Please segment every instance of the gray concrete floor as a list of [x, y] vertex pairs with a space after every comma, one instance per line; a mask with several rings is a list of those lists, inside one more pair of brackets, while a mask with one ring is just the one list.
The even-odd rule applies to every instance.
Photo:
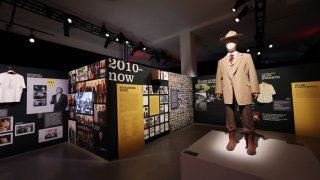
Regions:
[[[66, 179], [71, 180], [94, 180], [105, 179], [118, 180], [161, 180], [180, 180], [180, 152], [188, 147], [210, 131], [212, 130], [225, 131], [224, 127], [197, 124], [193, 124], [189, 126], [168, 135], [146, 145], [144, 149], [133, 154], [121, 160], [107, 161], [88, 152], [76, 146], [66, 143], [56, 145], [3, 159], [0, 160], [0, 179], [11, 180], [62, 180]], [[271, 138], [281, 140], [303, 143], [313, 152], [318, 159], [320, 159], [320, 140], [316, 138], [304, 138], [289, 134], [264, 131], [257, 131], [257, 133], [264, 135], [265, 138]]]

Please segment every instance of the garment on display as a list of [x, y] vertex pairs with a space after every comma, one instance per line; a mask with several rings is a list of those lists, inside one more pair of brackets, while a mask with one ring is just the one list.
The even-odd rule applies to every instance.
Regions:
[[[246, 138], [248, 144], [247, 153], [250, 155], [256, 155], [255, 148], [256, 148], [255, 144], [254, 128], [251, 105], [253, 102], [252, 95], [254, 95], [255, 100], [260, 92], [259, 89], [257, 75], [251, 55], [246, 53], [241, 53], [236, 50], [236, 47], [240, 37], [243, 34], [238, 34], [234, 31], [229, 31], [226, 36], [220, 39], [221, 42], [224, 43], [228, 51], [227, 55], [223, 58], [219, 60], [218, 65], [216, 76], [216, 81], [215, 94], [219, 100], [222, 93], [225, 105], [226, 103], [226, 123], [230, 134], [229, 138], [229, 142], [227, 146], [227, 150], [232, 151], [235, 147], [236, 143], [234, 138], [233, 133], [236, 128], [235, 113], [236, 109], [235, 106], [239, 104], [239, 109], [242, 121], [244, 131], [246, 132], [248, 138]], [[238, 83], [243, 82], [245, 83]]]
[[259, 93], [257, 100], [260, 103], [269, 103], [273, 102], [273, 95], [277, 94], [276, 93], [276, 92], [273, 86], [272, 85], [265, 82], [263, 82], [259, 84], [260, 91], [260, 95]]
[[22, 90], [26, 88], [25, 82], [23, 76], [15, 72], [13, 68], [10, 66], [8, 69], [8, 71], [0, 74], [0, 103], [7, 103], [16, 102], [20, 102], [22, 93], [24, 91]]

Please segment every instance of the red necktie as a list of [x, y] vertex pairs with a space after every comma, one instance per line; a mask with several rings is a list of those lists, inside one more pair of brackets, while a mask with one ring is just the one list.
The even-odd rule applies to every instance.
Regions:
[[234, 55], [232, 54], [229, 55], [229, 60], [232, 65], [234, 59]]

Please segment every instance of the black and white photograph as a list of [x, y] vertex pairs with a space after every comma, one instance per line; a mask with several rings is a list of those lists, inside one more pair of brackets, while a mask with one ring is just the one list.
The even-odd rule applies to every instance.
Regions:
[[44, 129], [40, 129], [39, 132], [39, 140], [38, 142], [40, 143], [53, 140], [56, 139], [62, 138], [63, 136], [63, 126], [57, 126], [59, 127], [55, 127]]
[[149, 85], [149, 94], [153, 94], [153, 86], [151, 85]]
[[165, 111], [166, 112], [170, 111], [169, 110], [169, 108], [168, 104], [166, 104], [164, 105]]
[[160, 104], [168, 103], [168, 95], [160, 95]]
[[166, 113], [164, 118], [166, 123], [167, 122], [169, 121], [169, 117], [168, 113]]
[[34, 101], [33, 106], [37, 107], [38, 106], [46, 106], [47, 100], [47, 86], [45, 85], [34, 85], [33, 88], [34, 91], [33, 96]]
[[164, 94], [168, 94], [169, 90], [168, 91], [168, 86], [164, 86], [163, 89]]
[[8, 132], [13, 131], [13, 116], [9, 116], [11, 117], [1, 117], [0, 120], [0, 133]]
[[31, 134], [35, 132], [35, 123], [25, 123], [27, 124], [23, 124], [15, 125], [15, 136], [19, 136], [24, 135]]
[[154, 127], [152, 127], [149, 129], [150, 135], [150, 137], [153, 137], [155, 134]]
[[145, 129], [144, 132], [144, 139], [148, 139], [149, 137], [149, 129]]
[[154, 126], [154, 117], [150, 117], [149, 120], [149, 127]]
[[146, 95], [148, 94], [148, 85], [143, 85], [143, 94]]
[[95, 104], [94, 107], [94, 122], [100, 125], [105, 125], [106, 121], [106, 105], [104, 104]]
[[159, 92], [160, 94], [164, 94], [164, 86], [160, 86], [159, 88]]
[[155, 121], [155, 125], [158, 125], [160, 123], [160, 119], [159, 115], [155, 115], [157, 116], [154, 116]]
[[161, 114], [160, 117], [160, 123], [164, 123], [164, 114]]
[[143, 106], [147, 106], [149, 103], [149, 96], [143, 96]]
[[70, 120], [68, 122], [68, 142], [73, 143], [71, 144], [76, 144], [76, 121]]
[[5, 134], [0, 134], [0, 146], [4, 146], [9, 145], [13, 143], [13, 133], [7, 133]]
[[162, 134], [165, 130], [164, 124], [160, 124], [160, 131]]
[[162, 80], [169, 80], [169, 76], [168, 72], [162, 71], [161, 70]]
[[195, 99], [195, 110], [198, 111], [207, 111], [206, 93], [204, 92], [197, 92], [199, 93], [195, 93], [196, 98]]
[[164, 113], [165, 111], [165, 105], [160, 105], [160, 113]]
[[161, 133], [160, 130], [160, 126], [158, 125], [156, 126], [155, 127], [155, 135], [157, 135]]
[[144, 113], [144, 117], [148, 117], [149, 115], [149, 107], [143, 107]]

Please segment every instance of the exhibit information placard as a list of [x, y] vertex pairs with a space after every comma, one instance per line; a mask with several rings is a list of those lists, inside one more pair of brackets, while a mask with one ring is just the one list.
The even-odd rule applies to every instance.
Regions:
[[144, 128], [143, 105], [142, 98], [143, 100], [142, 89], [142, 85], [121, 84], [117, 84], [117, 103], [118, 125], [118, 148], [119, 158], [123, 158], [128, 154], [137, 150], [144, 148]]
[[313, 82], [302, 82], [292, 83], [293, 108], [294, 108], [295, 129], [297, 135], [301, 136], [320, 137], [320, 130], [319, 121], [320, 113], [319, 109], [320, 105], [320, 81], [315, 81]]

